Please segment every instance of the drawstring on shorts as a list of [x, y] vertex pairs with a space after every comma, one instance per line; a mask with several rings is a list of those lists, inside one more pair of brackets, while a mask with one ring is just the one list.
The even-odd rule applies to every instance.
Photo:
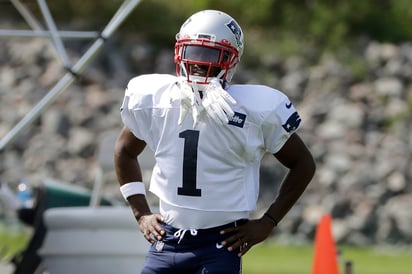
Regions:
[[187, 231], [191, 231], [190, 232], [192, 236], [196, 236], [198, 231], [195, 229], [181, 229], [177, 230], [174, 234], [174, 237], [177, 238], [179, 238], [178, 245], [182, 239]]

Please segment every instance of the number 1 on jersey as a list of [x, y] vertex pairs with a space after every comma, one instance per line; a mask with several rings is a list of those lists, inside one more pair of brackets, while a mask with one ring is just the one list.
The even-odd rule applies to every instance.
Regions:
[[201, 189], [196, 188], [197, 163], [197, 155], [199, 135], [199, 131], [193, 130], [185, 130], [179, 134], [179, 137], [184, 139], [183, 165], [183, 178], [182, 187], [178, 187], [177, 192], [178, 195], [191, 196], [201, 196]]

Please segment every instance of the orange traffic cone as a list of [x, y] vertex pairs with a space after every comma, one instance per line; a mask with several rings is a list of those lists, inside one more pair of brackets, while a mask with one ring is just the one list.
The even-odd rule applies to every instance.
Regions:
[[312, 274], [339, 274], [338, 260], [337, 256], [337, 252], [331, 229], [331, 215], [323, 215], [318, 225], [315, 238], [314, 261], [312, 272]]

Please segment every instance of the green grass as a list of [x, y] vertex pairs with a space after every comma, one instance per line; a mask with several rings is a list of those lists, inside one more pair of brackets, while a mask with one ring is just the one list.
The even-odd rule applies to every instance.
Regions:
[[[254, 247], [243, 257], [243, 274], [312, 274], [313, 252], [313, 246], [309, 245], [304, 246], [290, 245], [283, 245], [279, 244], [274, 241], [267, 241]], [[342, 257], [339, 264], [340, 268], [340, 274], [344, 274], [343, 261], [348, 260], [352, 261], [354, 270], [353, 274], [408, 274], [412, 273], [412, 247], [408, 250], [402, 250], [394, 248], [366, 248], [344, 247], [338, 246], [342, 253]], [[29, 240], [30, 234], [24, 227], [11, 225], [4, 226], [0, 224], [0, 246], [1, 254], [0, 258], [5, 260], [17, 252], [22, 250]]]
[[298, 274], [311, 273], [312, 249], [308, 246], [283, 246], [272, 243], [263, 243], [253, 247], [243, 258], [243, 274], [270, 274], [274, 273], [279, 274]]
[[[243, 259], [243, 274], [312, 274], [313, 252], [313, 246], [290, 246], [280, 245], [272, 242], [268, 242], [256, 246], [245, 255]], [[352, 261], [353, 265], [353, 274], [408, 274], [412, 273], [412, 249], [408, 250], [402, 250], [391, 248], [366, 248], [344, 247], [338, 247], [342, 253], [342, 257], [339, 263], [340, 273], [344, 274], [344, 261]]]
[[22, 226], [17, 224], [5, 224], [0, 221], [0, 260], [7, 260], [20, 251], [24, 249], [27, 244], [29, 240], [30, 235], [30, 231]]

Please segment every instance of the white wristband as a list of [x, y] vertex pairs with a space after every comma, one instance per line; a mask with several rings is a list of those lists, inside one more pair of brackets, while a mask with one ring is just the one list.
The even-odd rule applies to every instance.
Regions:
[[146, 195], [145, 186], [143, 182], [130, 182], [125, 184], [120, 187], [120, 192], [121, 190], [122, 195], [127, 202], [127, 198], [133, 195], [140, 194]]

